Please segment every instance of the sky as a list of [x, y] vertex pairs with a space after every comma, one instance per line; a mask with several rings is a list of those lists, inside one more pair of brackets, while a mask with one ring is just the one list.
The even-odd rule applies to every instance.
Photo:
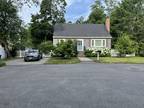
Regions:
[[[90, 8], [91, 5], [93, 4], [94, 0], [66, 0], [67, 4], [65, 18], [67, 22], [70, 21], [74, 22], [75, 21], [82, 16], [85, 17], [86, 20], [89, 14], [91, 9]], [[19, 15], [24, 22], [26, 24], [30, 23], [31, 19], [31, 14], [35, 14], [39, 12], [40, 7], [38, 6], [33, 6], [30, 8], [27, 6], [22, 6], [24, 7], [20, 10]]]

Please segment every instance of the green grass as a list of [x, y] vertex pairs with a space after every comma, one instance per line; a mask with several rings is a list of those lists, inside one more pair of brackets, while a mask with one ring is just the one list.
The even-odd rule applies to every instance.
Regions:
[[7, 64], [2, 60], [0, 60], [0, 67], [5, 66]]
[[79, 59], [75, 57], [75, 58], [68, 59], [64, 59], [55, 57], [51, 58], [44, 64], [75, 64], [80, 63], [80, 60]]
[[[100, 63], [118, 63], [131, 64], [144, 64], [144, 57], [127, 57], [123, 58], [117, 57], [101, 57], [100, 59]], [[97, 57], [93, 58], [90, 59], [94, 59], [92, 60], [97, 61], [96, 58]]]

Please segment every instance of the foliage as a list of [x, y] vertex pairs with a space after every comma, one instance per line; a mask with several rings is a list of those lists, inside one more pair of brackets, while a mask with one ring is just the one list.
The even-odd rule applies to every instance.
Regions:
[[88, 57], [96, 57], [97, 55], [97, 51], [100, 51], [100, 57], [110, 57], [111, 55], [111, 50], [107, 48], [91, 48], [86, 50], [85, 51], [85, 56]]
[[132, 35], [135, 40], [139, 43], [144, 42], [144, 25], [143, 27], [144, 23], [144, 10], [143, 3], [144, 5], [144, 0], [123, 0], [119, 5], [119, 6], [114, 9], [111, 15], [111, 33], [113, 37], [113, 43], [112, 41], [113, 45], [115, 43], [117, 39], [120, 34], [125, 33]]
[[42, 0], [41, 6], [39, 14], [35, 15], [32, 16], [31, 27], [31, 33], [33, 41], [33, 44], [37, 47], [41, 42], [49, 40], [52, 41], [53, 37], [52, 39], [53, 33], [53, 25], [56, 23], [61, 23], [65, 22], [64, 16], [66, 3], [65, 0]]
[[84, 18], [82, 15], [75, 23], [77, 24], [81, 24], [85, 23]]
[[103, 48], [101, 51], [100, 57], [110, 57], [111, 55], [111, 50], [107, 48]]
[[87, 51], [86, 49], [84, 53], [86, 57], [96, 57], [98, 55], [92, 50], [87, 49]]
[[136, 52], [138, 47], [137, 46], [136, 42], [129, 37], [132, 37], [126, 34], [121, 35], [118, 39], [116, 44], [115, 45], [115, 50], [116, 48], [119, 52], [121, 57], [122, 54], [130, 54]]
[[7, 65], [6, 64], [4, 61], [0, 60], [0, 67]]
[[52, 51], [50, 50], [54, 50], [54, 47], [52, 42], [50, 41], [45, 41], [47, 42], [42, 42], [39, 47], [40, 51], [42, 51], [44, 54], [48, 54]]
[[74, 44], [76, 43], [70, 40], [69, 40], [65, 42], [63, 41], [61, 41], [61, 42], [57, 44], [56, 48], [54, 50], [54, 55], [52, 56], [57, 57], [59, 57], [67, 59], [72, 57], [76, 57], [77, 55], [76, 46], [75, 48], [76, 45]]
[[15, 44], [18, 43], [20, 37], [21, 29], [21, 22], [22, 22], [18, 16], [17, 12], [17, 8], [14, 4], [13, 6], [13, 2], [10, 0], [0, 0], [0, 14], [1, 12], [0, 17], [0, 42], [4, 47], [8, 56], [10, 56], [11, 55], [9, 50], [12, 49]]
[[98, 0], [95, 1], [95, 4], [92, 5], [92, 10], [91, 8], [92, 11], [89, 16], [87, 21], [88, 23], [97, 24], [103, 24], [105, 20], [104, 8], [103, 7], [100, 1]]
[[69, 59], [64, 59], [56, 57], [52, 57], [54, 58], [50, 58], [45, 64], [73, 64], [80, 63], [80, 60], [78, 58], [74, 57], [73, 57]]
[[139, 55], [144, 57], [144, 43], [142, 42], [140, 43], [139, 44]]

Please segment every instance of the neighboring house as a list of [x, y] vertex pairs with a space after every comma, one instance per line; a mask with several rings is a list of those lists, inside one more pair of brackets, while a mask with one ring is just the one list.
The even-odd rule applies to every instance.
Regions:
[[108, 18], [106, 18], [106, 22], [105, 26], [104, 24], [56, 24], [54, 28], [53, 44], [55, 45], [62, 40], [67, 40], [71, 39], [72, 40], [76, 40], [77, 42], [77, 51], [80, 52], [84, 52], [84, 49], [95, 48], [111, 48], [111, 38], [112, 38], [109, 32], [110, 32], [110, 19]]

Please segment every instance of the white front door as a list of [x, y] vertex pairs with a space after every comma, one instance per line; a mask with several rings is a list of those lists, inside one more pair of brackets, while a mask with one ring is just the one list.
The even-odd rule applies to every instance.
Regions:
[[84, 43], [83, 39], [78, 39], [77, 42], [77, 51], [84, 51]]

